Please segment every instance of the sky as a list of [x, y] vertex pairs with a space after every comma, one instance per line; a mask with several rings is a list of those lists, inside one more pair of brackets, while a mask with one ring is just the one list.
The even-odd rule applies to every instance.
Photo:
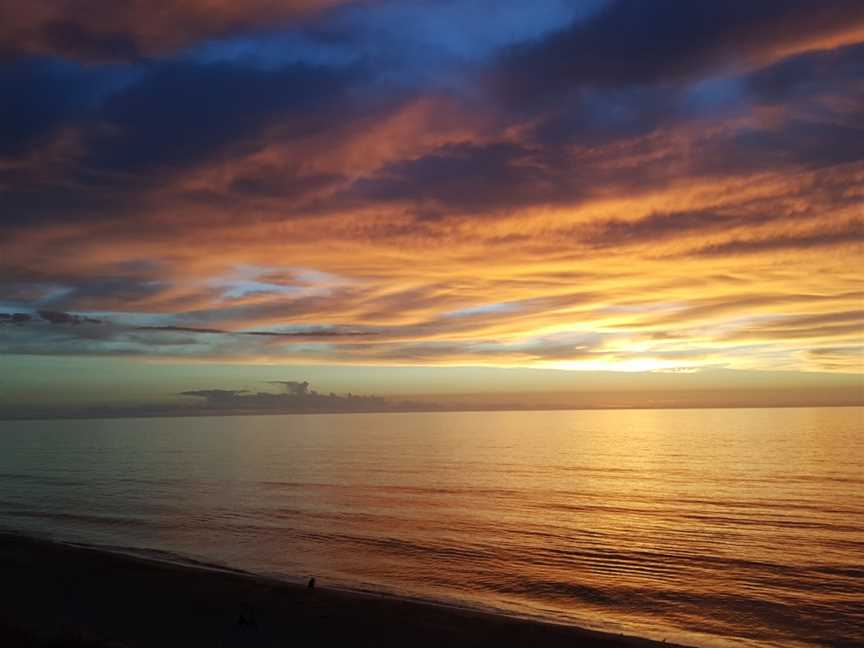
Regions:
[[180, 392], [213, 389], [267, 391], [275, 381], [311, 381], [323, 393], [348, 391], [448, 403], [536, 407], [841, 404], [863, 401], [864, 375], [864, 4], [859, 0], [686, 1], [682, 0], [246, 0], [0, 0], [0, 414], [24, 407], [47, 412], [57, 407], [183, 403]]

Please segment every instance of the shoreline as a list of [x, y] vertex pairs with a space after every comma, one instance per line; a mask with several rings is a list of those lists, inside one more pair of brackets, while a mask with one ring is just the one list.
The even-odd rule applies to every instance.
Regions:
[[110, 646], [114, 648], [161, 646], [289, 646], [299, 642], [321, 645], [390, 646], [576, 646], [588, 648], [687, 648], [681, 645], [551, 623], [453, 605], [371, 592], [300, 585], [219, 565], [185, 563], [103, 548], [46, 539], [0, 531], [0, 567], [9, 601], [0, 608], [0, 644], [14, 646]]

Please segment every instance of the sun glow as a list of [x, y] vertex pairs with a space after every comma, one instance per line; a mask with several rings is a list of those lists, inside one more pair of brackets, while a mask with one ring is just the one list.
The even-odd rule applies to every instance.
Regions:
[[698, 371], [700, 367], [696, 365], [689, 365], [685, 363], [655, 358], [632, 358], [622, 357], [616, 359], [602, 360], [568, 361], [541, 363], [544, 368], [569, 370], [574, 371], [601, 371], [624, 372], [630, 373], [635, 372], [691, 372]]

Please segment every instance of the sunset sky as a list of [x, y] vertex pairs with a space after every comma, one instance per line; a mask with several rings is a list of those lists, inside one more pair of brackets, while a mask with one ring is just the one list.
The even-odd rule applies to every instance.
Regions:
[[18, 407], [168, 403], [189, 389], [267, 390], [270, 380], [309, 380], [320, 390], [532, 407], [851, 403], [861, 399], [864, 362], [864, 4], [859, 0], [684, 1], [672, 0], [0, 0], [0, 414]]

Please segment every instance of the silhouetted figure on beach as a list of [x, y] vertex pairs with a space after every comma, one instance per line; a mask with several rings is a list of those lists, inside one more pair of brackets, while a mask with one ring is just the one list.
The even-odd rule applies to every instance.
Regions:
[[250, 609], [248, 614], [241, 613], [237, 621], [237, 626], [242, 627], [257, 628], [257, 622], [255, 618], [254, 611]]
[[310, 590], [314, 590], [316, 581], [315, 577], [311, 577], [308, 582], [307, 587]]

